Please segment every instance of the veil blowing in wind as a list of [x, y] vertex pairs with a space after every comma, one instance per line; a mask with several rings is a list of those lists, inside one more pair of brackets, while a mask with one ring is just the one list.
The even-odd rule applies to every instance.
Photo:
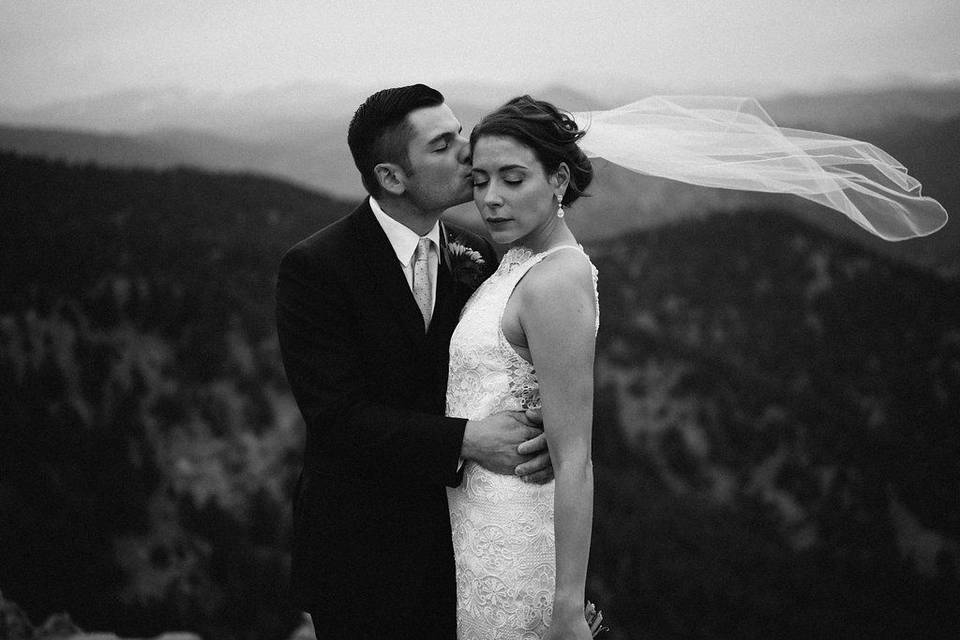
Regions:
[[948, 214], [939, 202], [921, 194], [921, 185], [898, 160], [870, 143], [834, 135], [778, 126], [754, 98], [715, 96], [654, 96], [610, 110], [573, 113], [579, 127], [588, 131], [580, 143], [587, 154], [638, 174], [654, 176], [699, 186], [798, 196], [839, 212], [869, 232], [890, 242], [932, 234], [947, 224]]

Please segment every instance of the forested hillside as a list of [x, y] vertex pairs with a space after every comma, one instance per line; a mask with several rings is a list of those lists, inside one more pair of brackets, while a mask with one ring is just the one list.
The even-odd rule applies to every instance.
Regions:
[[601, 325], [597, 372], [596, 459], [600, 484], [593, 574], [603, 588], [599, 597], [630, 613], [626, 637], [689, 638], [949, 638], [960, 632], [956, 603], [960, 600], [960, 465], [960, 316], [958, 284], [883, 259], [773, 211], [716, 216], [622, 238], [592, 249], [601, 282]]
[[[960, 634], [956, 602], [960, 602], [960, 314], [958, 281], [902, 265], [774, 211], [707, 216], [597, 242], [587, 247], [600, 271], [601, 327], [598, 344], [594, 456], [598, 492], [588, 597], [599, 601], [612, 628], [608, 638], [949, 638]], [[4, 416], [0, 446], [0, 591], [35, 619], [66, 609], [80, 627], [142, 637], [173, 629], [193, 630], [208, 638], [287, 638], [300, 619], [285, 603], [283, 589], [288, 571], [289, 497], [301, 453], [302, 424], [282, 371], [273, 328], [273, 284], [279, 256], [292, 243], [349, 211], [351, 205], [265, 178], [186, 171], [112, 170], [2, 154], [0, 158], [0, 388]]]
[[284, 606], [283, 579], [287, 569], [288, 496], [297, 470], [302, 428], [280, 364], [273, 326], [273, 281], [284, 248], [350, 210], [350, 206], [288, 185], [251, 176], [209, 174], [193, 171], [115, 171], [3, 155], [0, 239], [4, 293], [0, 302], [0, 391], [3, 395], [0, 510], [0, 590], [38, 620], [52, 611], [68, 610], [82, 628], [110, 629], [126, 635], [147, 636], [168, 629], [192, 629], [210, 638], [282, 638], [300, 618]]

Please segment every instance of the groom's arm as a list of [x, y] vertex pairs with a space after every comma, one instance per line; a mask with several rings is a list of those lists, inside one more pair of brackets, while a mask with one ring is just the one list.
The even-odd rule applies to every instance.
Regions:
[[277, 283], [277, 326], [282, 356], [288, 379], [306, 424], [310, 447], [321, 451], [324, 456], [342, 462], [345, 468], [357, 473], [366, 474], [389, 469], [394, 474], [410, 479], [449, 484], [457, 483], [456, 468], [466, 421], [388, 407], [368, 400], [374, 395], [360, 365], [362, 360], [356, 337], [356, 314], [343, 287], [333, 276], [336, 272], [308, 253], [294, 248], [282, 258]]
[[[310, 446], [319, 448], [351, 472], [378, 473], [389, 470], [392, 476], [411, 480], [455, 485], [459, 481], [458, 462], [464, 448], [470, 449], [475, 429], [464, 439], [466, 420], [405, 410], [371, 401], [375, 394], [360, 365], [362, 361], [356, 333], [356, 315], [343, 284], [333, 277], [335, 271], [306, 252], [292, 250], [282, 259], [277, 284], [277, 322], [282, 356], [289, 381], [302, 413], [310, 436]], [[504, 459], [518, 465], [528, 459], [516, 452], [516, 445], [540, 432], [519, 423], [508, 425], [508, 418], [501, 416], [499, 425]], [[479, 433], [488, 433], [490, 425]]]

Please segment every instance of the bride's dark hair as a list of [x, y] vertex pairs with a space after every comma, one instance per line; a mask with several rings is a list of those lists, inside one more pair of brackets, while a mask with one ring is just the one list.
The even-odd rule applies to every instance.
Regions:
[[563, 198], [563, 205], [570, 205], [583, 194], [593, 177], [593, 165], [576, 143], [585, 135], [570, 115], [548, 102], [534, 99], [529, 94], [515, 98], [483, 117], [470, 133], [471, 148], [483, 136], [503, 136], [512, 138], [531, 149], [548, 174], [554, 173], [563, 161], [570, 169], [570, 181]]

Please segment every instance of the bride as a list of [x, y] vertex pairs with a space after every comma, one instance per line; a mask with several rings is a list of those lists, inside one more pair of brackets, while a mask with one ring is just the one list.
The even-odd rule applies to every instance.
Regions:
[[[492, 472], [468, 460], [461, 485], [447, 489], [456, 569], [458, 639], [463, 640], [521, 640], [588, 639], [593, 634], [584, 617], [584, 592], [593, 510], [591, 447], [594, 348], [599, 319], [597, 272], [565, 223], [564, 208], [582, 195], [594, 176], [589, 155], [609, 163], [603, 168], [654, 175], [703, 186], [781, 193], [805, 198], [842, 213], [872, 234], [894, 241], [933, 233], [946, 223], [946, 213], [937, 201], [921, 196], [919, 183], [894, 159], [870, 144], [839, 137], [777, 127], [754, 100], [731, 98], [648, 99], [615, 110], [584, 115], [589, 131], [582, 130], [575, 119], [548, 103], [522, 95], [484, 117], [470, 135], [474, 201], [493, 240], [509, 247], [496, 272], [477, 289], [466, 305], [451, 339], [446, 415], [480, 419], [498, 411], [542, 408], [543, 424], [556, 479], [542, 486]], [[577, 144], [587, 134], [588, 154]]]
[[458, 636], [461, 640], [565, 638], [589, 639], [592, 635], [584, 616], [584, 593], [593, 511], [593, 477], [591, 455], [594, 350], [598, 319], [596, 271], [565, 222], [563, 206], [575, 202], [592, 180], [592, 165], [576, 143], [583, 134], [571, 118], [548, 103], [524, 95], [485, 117], [471, 133], [474, 200], [494, 241], [509, 247], [496, 272], [482, 284], [465, 306], [451, 340], [446, 414], [477, 420], [498, 411], [542, 408], [544, 429], [556, 479], [546, 484], [525, 483], [519, 477], [496, 474], [467, 461], [462, 484], [447, 491], [456, 563]]

